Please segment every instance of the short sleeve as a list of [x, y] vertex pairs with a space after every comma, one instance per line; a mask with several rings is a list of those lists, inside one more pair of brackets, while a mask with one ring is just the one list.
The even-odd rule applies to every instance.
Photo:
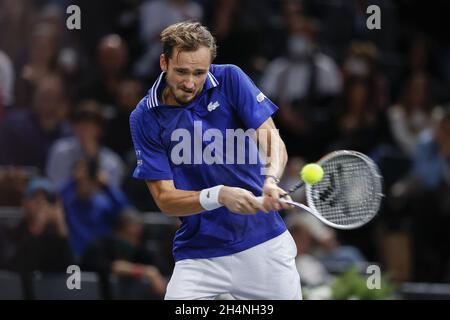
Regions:
[[234, 106], [242, 122], [243, 122], [247, 129], [258, 129], [278, 108], [254, 83], [240, 68], [234, 65], [229, 65], [228, 75], [226, 81], [227, 89], [227, 94], [231, 99]]
[[137, 164], [132, 177], [148, 180], [173, 180], [173, 176], [168, 157], [166, 151], [161, 142], [157, 128], [156, 120], [151, 117], [145, 107], [138, 106], [132, 113], [130, 117], [130, 129], [132, 138], [137, 160]]

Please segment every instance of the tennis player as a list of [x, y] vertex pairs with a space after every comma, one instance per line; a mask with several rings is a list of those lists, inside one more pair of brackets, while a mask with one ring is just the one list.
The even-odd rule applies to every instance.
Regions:
[[[161, 74], [130, 116], [130, 126], [137, 159], [134, 177], [145, 180], [156, 203], [165, 214], [181, 218], [182, 223], [175, 236], [173, 250], [175, 267], [164, 299], [214, 299], [223, 294], [228, 294], [237, 299], [302, 299], [300, 279], [295, 266], [296, 246], [277, 210], [288, 207], [279, 198], [286, 192], [276, 186], [287, 162], [287, 152], [270, 116], [278, 109], [254, 84], [238, 66], [211, 64], [216, 55], [215, 39], [205, 27], [195, 22], [181, 22], [168, 27], [160, 33], [164, 51], [160, 57]], [[268, 139], [257, 139], [263, 131]], [[265, 197], [262, 204], [256, 197], [261, 195]], [[249, 139], [242, 140], [242, 133], [248, 134]], [[273, 145], [278, 146], [273, 153], [269, 151]], [[262, 159], [270, 159], [265, 167]], [[258, 155], [259, 146], [262, 154]]]

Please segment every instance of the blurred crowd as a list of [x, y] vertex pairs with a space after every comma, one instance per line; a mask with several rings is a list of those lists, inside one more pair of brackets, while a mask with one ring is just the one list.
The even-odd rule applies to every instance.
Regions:
[[[450, 95], [450, 42], [448, 22], [449, 3], [441, 2], [424, 7], [420, 1], [312, 0], [218, 0], [116, 0], [112, 1], [60, 0], [0, 0], [0, 207], [21, 207], [24, 221], [13, 227], [0, 224], [0, 268], [25, 273], [33, 271], [62, 272], [72, 263], [104, 275], [112, 273], [122, 277], [145, 278], [155, 297], [162, 297], [173, 265], [169, 253], [173, 229], [160, 236], [160, 250], [147, 250], [142, 212], [159, 212], [144, 183], [131, 177], [136, 161], [129, 130], [129, 115], [159, 74], [160, 31], [169, 24], [190, 19], [203, 22], [217, 39], [219, 49], [215, 63], [238, 64], [279, 107], [275, 120], [291, 157], [281, 184], [287, 188], [296, 181], [299, 170], [304, 163], [314, 161], [331, 150], [350, 149], [364, 152], [376, 161], [384, 178], [385, 199], [379, 215], [367, 226], [354, 231], [337, 232], [319, 228], [298, 212], [282, 212], [298, 244], [300, 273], [312, 286], [327, 280], [340, 266], [358, 262], [377, 262], [398, 281], [450, 282]], [[68, 30], [66, 8], [73, 3], [81, 8], [81, 30]], [[381, 30], [368, 30], [366, 9], [372, 3], [381, 8]]]

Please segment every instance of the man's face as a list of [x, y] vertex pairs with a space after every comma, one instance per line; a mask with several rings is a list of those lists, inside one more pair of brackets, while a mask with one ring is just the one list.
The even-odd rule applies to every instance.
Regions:
[[173, 100], [180, 105], [187, 105], [202, 91], [211, 62], [211, 51], [206, 47], [201, 47], [195, 51], [181, 51], [177, 48], [174, 49], [168, 63], [165, 59], [164, 55], [161, 55], [160, 60], [161, 69], [166, 72], [166, 79], [167, 85], [170, 91], [169, 102]]
[[26, 198], [23, 202], [23, 206], [24, 210], [25, 218], [28, 222], [35, 222], [40, 219], [44, 219], [43, 210], [47, 204], [48, 206], [48, 201], [44, 192], [40, 191]]
[[97, 144], [100, 139], [102, 131], [102, 129], [100, 125], [92, 121], [80, 121], [73, 126], [75, 136], [77, 137], [82, 144], [92, 143], [96, 142]]

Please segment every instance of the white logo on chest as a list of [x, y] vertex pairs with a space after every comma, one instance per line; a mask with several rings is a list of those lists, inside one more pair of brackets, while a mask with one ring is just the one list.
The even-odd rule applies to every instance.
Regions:
[[211, 102], [209, 103], [207, 107], [207, 109], [210, 113], [211, 112], [216, 109], [216, 108], [220, 106], [219, 102], [217, 101], [213, 102], [215, 103]]

